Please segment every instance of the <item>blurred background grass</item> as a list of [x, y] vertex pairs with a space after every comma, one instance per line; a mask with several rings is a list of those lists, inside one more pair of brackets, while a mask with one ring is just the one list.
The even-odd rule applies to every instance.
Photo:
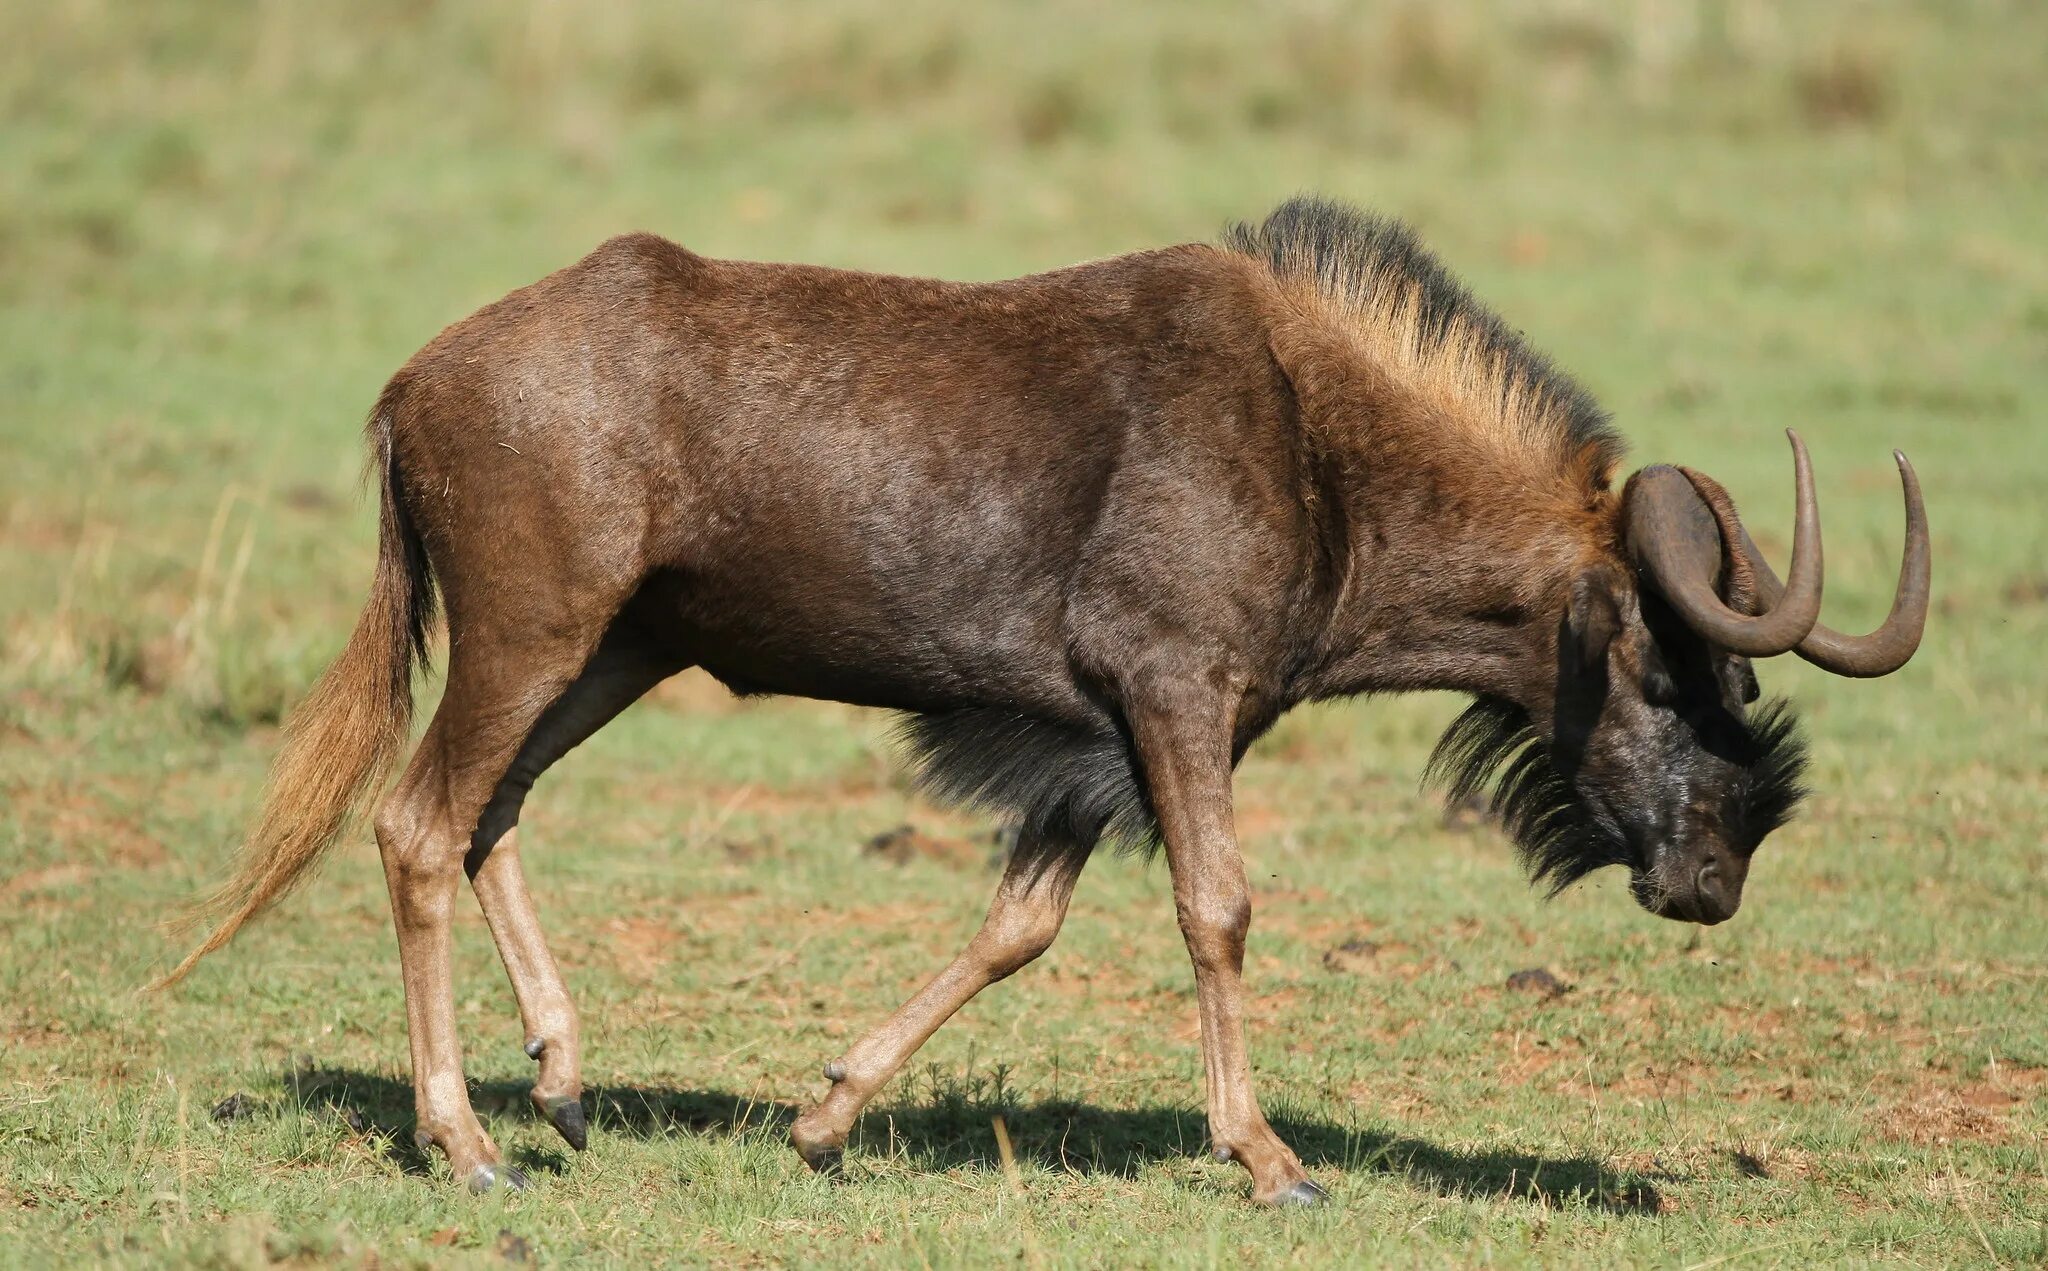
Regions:
[[[304, 1053], [397, 1077], [405, 1051], [376, 866], [360, 842], [285, 917], [254, 929], [180, 1001], [138, 1010], [126, 993], [170, 947], [147, 924], [215, 871], [253, 805], [280, 716], [344, 639], [370, 574], [372, 518], [356, 495], [361, 421], [384, 378], [441, 326], [630, 228], [658, 231], [704, 253], [987, 279], [1193, 238], [1313, 189], [1411, 218], [1459, 274], [1607, 403], [1641, 459], [1692, 463], [1723, 478], [1770, 549], [1790, 526], [1784, 425], [1814, 444], [1828, 536], [1830, 623], [1861, 630], [1889, 598], [1900, 527], [1891, 446], [1916, 458], [1935, 520], [1938, 604], [1921, 657], [1889, 681], [1857, 685], [1787, 662], [1762, 673], [1809, 712], [1819, 795], [1763, 856], [1743, 920], [1687, 947], [1598, 884], [1545, 907], [1520, 888], [1499, 842], [1442, 825], [1412, 782], [1453, 701], [1428, 698], [1319, 710], [1287, 723], [1247, 761], [1245, 842], [1270, 883], [1257, 971], [1307, 994], [1268, 1005], [1260, 1063], [1278, 1097], [1444, 1141], [1682, 1162], [1677, 1226], [1626, 1228], [1599, 1206], [1574, 1210], [1555, 1247], [1620, 1263], [1744, 1248], [1743, 1223], [1776, 1221], [1791, 1247], [1922, 1258], [2040, 1256], [2040, 1109], [1996, 1141], [1925, 1139], [1873, 1152], [1859, 1097], [1918, 1107], [1925, 1081], [2048, 1062], [2041, 1004], [2048, 725], [2048, 437], [2048, 6], [1987, 0], [1784, 6], [1752, 0], [1424, 3], [614, 4], [0, 2], [0, 897], [18, 917], [0, 964], [0, 1140], [37, 1249], [147, 1260], [93, 1222], [149, 1226], [185, 1106], [160, 1080], [224, 1094]], [[567, 761], [535, 800], [537, 889], [591, 1018], [593, 1077], [713, 1082], [793, 1099], [844, 1030], [874, 1018], [972, 926], [987, 880], [925, 863], [882, 874], [853, 845], [906, 816], [968, 836], [886, 777], [881, 719], [802, 703], [730, 708], [696, 685], [663, 694]], [[937, 1064], [998, 1050], [1031, 1068], [1030, 1088], [1099, 1105], [1193, 1101], [1192, 1049], [1118, 1002], [1068, 1001], [1074, 969], [1185, 1014], [1185, 974], [1157, 874], [1114, 864], [1091, 874], [1061, 950], [933, 1043]], [[1235, 1183], [1154, 1163], [1130, 1202], [1113, 1186], [1086, 1229], [1158, 1260], [1317, 1255], [1376, 1230], [1381, 1255], [1473, 1261], [1474, 1238], [1536, 1250], [1551, 1206], [1477, 1199], [1449, 1217], [1355, 1161], [1349, 1215], [1308, 1243], [1257, 1244], [1173, 1207]], [[257, 1203], [326, 1250], [328, 1188], [293, 1176], [293, 1160], [392, 1182], [355, 1220], [425, 1236], [453, 1212], [307, 1120], [286, 1117], [268, 1140], [221, 1146], [218, 1209]], [[1588, 1130], [1578, 1096], [1486, 1084], [1503, 1036], [1587, 1026], [1587, 1063], [1723, 1064], [1727, 1083], [1641, 1104], [1586, 1075], [1624, 1110]], [[690, 1141], [573, 1176], [602, 1207], [662, 1168], [748, 1187], [788, 1166], [779, 1147]], [[827, 897], [859, 936], [821, 936], [774, 995], [735, 991], [693, 921], [762, 966]], [[1422, 950], [1454, 931], [1459, 958], [1369, 983], [1314, 978], [1324, 947], [1359, 929]], [[1635, 1002], [1624, 1024], [1559, 1011], [1546, 1027], [1485, 996], [1508, 968], [1534, 958], [1589, 986], [1579, 1012]], [[975, 1196], [900, 1178], [923, 1222], [884, 1254], [985, 1252]], [[1761, 1201], [1727, 1163], [1725, 1134], [1833, 1162]], [[899, 1193], [811, 1194], [784, 1179], [774, 1213], [812, 1234]], [[700, 1211], [724, 1252], [789, 1257], [739, 1192]], [[465, 925], [462, 984], [499, 1027], [510, 1009], [475, 922]], [[1139, 1073], [1058, 1083], [1060, 1047]], [[1798, 1097], [1730, 1115], [1731, 1098], [1785, 1071]], [[1138, 1230], [1206, 1222], [1210, 1244], [1142, 1243]], [[517, 1081], [525, 1061], [487, 1051], [471, 1071]], [[732, 1049], [763, 1028], [800, 1043], [786, 1054]], [[1513, 1192], [1515, 1164], [1462, 1189]], [[56, 1098], [78, 1080], [104, 1104]]]

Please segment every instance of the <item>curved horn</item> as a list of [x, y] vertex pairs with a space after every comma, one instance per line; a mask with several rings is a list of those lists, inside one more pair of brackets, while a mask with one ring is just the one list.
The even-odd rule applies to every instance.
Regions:
[[[1808, 662], [1838, 675], [1865, 678], [1888, 675], [1906, 664], [1920, 644], [1929, 607], [1931, 575], [1930, 535], [1921, 490], [1911, 463], [1901, 451], [1893, 450], [1901, 477], [1905, 506], [1906, 534], [1899, 579], [1890, 611], [1880, 628], [1862, 637], [1848, 636], [1817, 623], [1795, 651]], [[1746, 531], [1741, 532], [1739, 545], [1755, 571], [1760, 604], [1774, 604], [1784, 588]]]
[[1753, 658], [1787, 653], [1804, 640], [1815, 626], [1821, 603], [1823, 564], [1817, 504], [1808, 452], [1796, 431], [1787, 430], [1795, 461], [1796, 508], [1793, 552], [1788, 581], [1763, 611], [1755, 616], [1741, 614], [1722, 601], [1715, 588], [1723, 554], [1718, 524], [1691, 481], [1675, 468], [1651, 467], [1638, 473], [1628, 494], [1626, 542], [1640, 570], [1654, 580], [1665, 598], [1695, 632], [1717, 647]]

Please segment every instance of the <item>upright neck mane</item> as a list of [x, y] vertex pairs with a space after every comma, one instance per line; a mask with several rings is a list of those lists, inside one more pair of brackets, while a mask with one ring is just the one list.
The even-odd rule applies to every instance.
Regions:
[[1300, 404], [1304, 433], [1340, 470], [1352, 548], [1328, 636], [1331, 660], [1319, 691], [1454, 687], [1522, 699], [1535, 690], [1528, 677], [1554, 639], [1558, 614], [1573, 577], [1593, 563], [1616, 557], [1617, 506], [1609, 485], [1623, 445], [1594, 399], [1471, 295], [1402, 224], [1306, 197], [1285, 203], [1259, 224], [1229, 229], [1222, 247], [1258, 262], [1271, 277], [1269, 321], [1273, 351]]
[[1427, 250], [1407, 225], [1322, 199], [1303, 197], [1285, 202], [1256, 226], [1242, 222], [1226, 231], [1223, 246], [1264, 263], [1303, 319], [1352, 345], [1352, 351], [1424, 408], [1439, 443], [1490, 469], [1515, 468], [1522, 477], [1561, 477], [1581, 490], [1606, 488], [1624, 444], [1594, 399], [1477, 299]]

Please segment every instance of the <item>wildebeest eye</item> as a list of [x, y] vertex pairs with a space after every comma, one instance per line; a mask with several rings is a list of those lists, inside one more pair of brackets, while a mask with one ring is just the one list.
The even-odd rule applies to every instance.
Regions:
[[1755, 703], [1760, 698], [1760, 686], [1750, 660], [1746, 658], [1730, 658], [1728, 672], [1729, 680], [1740, 702], [1746, 705]]
[[1673, 672], [1668, 650], [1652, 642], [1645, 650], [1641, 663], [1641, 688], [1643, 699], [1651, 705], [1670, 706], [1677, 704], [1680, 697], [1678, 678]]
[[1675, 705], [1680, 697], [1677, 682], [1659, 660], [1651, 659], [1645, 667], [1642, 685], [1642, 693], [1645, 701], [1653, 705], [1666, 706]]

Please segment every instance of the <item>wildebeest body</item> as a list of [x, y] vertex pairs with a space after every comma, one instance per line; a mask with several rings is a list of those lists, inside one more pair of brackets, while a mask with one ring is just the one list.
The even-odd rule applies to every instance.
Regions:
[[[1268, 349], [1248, 261], [1207, 247], [1168, 249], [1003, 283], [968, 285], [706, 260], [653, 236], [630, 236], [447, 330], [398, 375], [384, 405], [395, 464], [444, 587], [452, 631], [496, 610], [506, 588], [534, 587], [540, 605], [557, 595], [536, 571], [635, 588], [622, 620], [738, 690], [788, 693], [934, 715], [987, 706], [1097, 742], [1118, 736], [1103, 672], [1168, 640], [1214, 645], [1258, 677], [1267, 708], [1243, 719], [1247, 736], [1308, 684], [1314, 641], [1284, 637], [1332, 599], [1336, 582], [1318, 455], [1302, 446], [1283, 376]], [[1076, 750], [1098, 763], [1111, 749]]]
[[1401, 226], [1307, 199], [1226, 237], [1000, 283], [961, 284], [705, 259], [652, 235], [627, 236], [441, 333], [389, 382], [370, 420], [383, 494], [377, 574], [352, 638], [294, 717], [238, 872], [211, 903], [223, 920], [171, 981], [293, 885], [368, 799], [408, 738], [414, 669], [438, 596], [449, 630], [447, 686], [430, 725], [375, 816], [404, 975], [419, 1132], [476, 1189], [511, 1179], [464, 1090], [450, 967], [449, 910], [466, 873], [506, 966], [540, 1073], [531, 1098], [574, 1147], [585, 1144], [578, 1023], [519, 866], [515, 826], [527, 791], [550, 765], [664, 678], [695, 664], [739, 691], [788, 693], [896, 709], [929, 790], [993, 809], [1016, 827], [1015, 847], [984, 924], [960, 955], [884, 1024], [825, 1067], [832, 1090], [791, 1127], [806, 1161], [831, 1169], [861, 1108], [955, 1010], [1052, 944], [1089, 853], [1101, 839], [1162, 846], [1195, 976], [1213, 1150], [1246, 1166], [1262, 1202], [1309, 1202], [1321, 1194], [1258, 1109], [1245, 1043], [1242, 964], [1252, 898], [1232, 825], [1231, 772], [1250, 741], [1295, 702], [1374, 690], [1456, 689], [1478, 697], [1432, 761], [1453, 791], [1489, 790], [1536, 877], [1559, 887], [1608, 863], [1627, 866], [1638, 901], [1663, 917], [1714, 923], [1734, 914], [1755, 847], [1798, 803], [1804, 750], [1784, 709], [1745, 712], [1758, 693], [1747, 658], [1791, 651], [1844, 674], [1886, 674], [1916, 647], [1927, 605], [1927, 532], [1916, 481], [1901, 455], [1909, 544], [1893, 615], [1866, 638], [1818, 627], [1822, 559], [1811, 467], [1796, 435], [1797, 515], [1791, 570], [1780, 583], [1711, 477], [1655, 466], [1610, 489], [1620, 444], [1593, 400], [1475, 300]]

